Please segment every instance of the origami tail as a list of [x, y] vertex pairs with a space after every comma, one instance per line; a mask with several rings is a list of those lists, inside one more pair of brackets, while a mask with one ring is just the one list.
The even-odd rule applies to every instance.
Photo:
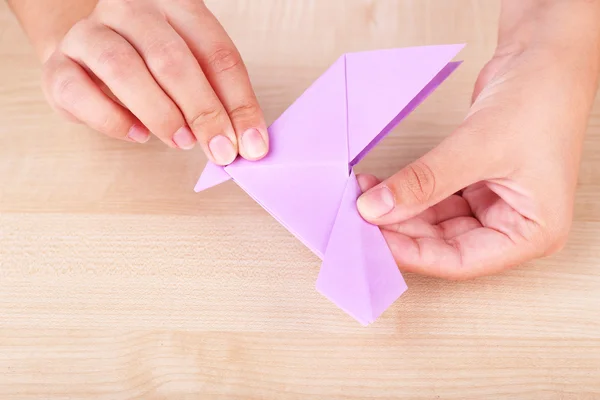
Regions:
[[196, 192], [200, 192], [209, 188], [215, 186], [224, 182], [232, 178], [228, 173], [223, 167], [208, 161], [194, 189]]
[[364, 325], [370, 324], [384, 312], [407, 288], [389, 248], [379, 228], [364, 221], [357, 210], [356, 201], [361, 192], [353, 171], [348, 179], [335, 223], [332, 230], [316, 285], [318, 291]]

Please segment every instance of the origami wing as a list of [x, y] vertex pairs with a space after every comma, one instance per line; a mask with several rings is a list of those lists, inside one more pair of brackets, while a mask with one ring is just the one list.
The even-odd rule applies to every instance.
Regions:
[[324, 260], [317, 284], [318, 290], [363, 324], [372, 322], [407, 289], [379, 229], [363, 221], [356, 208], [356, 200], [360, 192], [351, 168], [403, 118], [432, 92], [459, 64], [450, 62], [463, 45], [447, 45], [376, 51], [346, 54], [339, 59], [269, 127], [270, 153], [258, 163], [240, 159], [223, 168], [209, 162], [196, 186], [197, 192], [231, 178], [309, 248]]
[[[421, 47], [393, 50], [384, 50], [365, 53], [346, 54], [347, 69], [349, 156], [353, 167], [403, 119], [407, 116], [421, 103], [459, 66], [461, 62], [448, 62], [463, 48], [461, 44], [451, 46]], [[432, 59], [434, 53], [436, 58]]]

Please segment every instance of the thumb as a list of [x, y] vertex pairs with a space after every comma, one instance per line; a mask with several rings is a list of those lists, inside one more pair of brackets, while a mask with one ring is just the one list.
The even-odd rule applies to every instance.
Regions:
[[470, 185], [486, 178], [485, 174], [491, 161], [484, 153], [484, 148], [488, 147], [479, 146], [474, 139], [479, 136], [462, 128], [463, 132], [457, 131], [434, 149], [416, 161], [410, 164], [386, 180], [367, 191], [358, 198], [357, 205], [358, 209], [364, 219], [378, 225], [385, 225], [400, 222], [415, 216], [460, 190]]

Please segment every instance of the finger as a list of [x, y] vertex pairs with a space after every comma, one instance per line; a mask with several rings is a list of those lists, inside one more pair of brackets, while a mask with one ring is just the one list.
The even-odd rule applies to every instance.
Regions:
[[[416, 217], [429, 224], [435, 225], [452, 218], [461, 217], [467, 217], [472, 215], [472, 213], [468, 202], [461, 195], [452, 195], [424, 211]], [[370, 174], [357, 174], [357, 180], [362, 192], [365, 192], [372, 188], [381, 182], [378, 178]]]
[[463, 216], [450, 219], [440, 223], [437, 227], [441, 238], [446, 239], [451, 239], [461, 235], [472, 230], [477, 229], [482, 227], [482, 225], [476, 218], [469, 216]]
[[88, 20], [82, 20], [72, 28], [63, 41], [62, 50], [66, 55], [85, 66], [96, 75], [125, 106], [154, 134], [170, 147], [177, 147], [173, 139], [174, 134], [182, 129], [187, 129], [185, 121], [179, 109], [154, 80], [143, 61], [135, 49], [121, 36], [107, 27]]
[[388, 244], [398, 264], [403, 271], [412, 272], [449, 279], [467, 279], [496, 273], [519, 264], [536, 256], [534, 249], [526, 242], [514, 242], [507, 236], [502, 233], [492, 229], [482, 227], [469, 231], [450, 240], [435, 238], [413, 238], [390, 231], [382, 230]]
[[[190, 129], [180, 129], [173, 137], [173, 141], [181, 148], [192, 148], [199, 140], [211, 161], [221, 165], [226, 165], [232, 162], [237, 156], [236, 136], [226, 111], [208, 81], [188, 46], [159, 12], [155, 14], [136, 10], [136, 2], [116, 10], [100, 10], [98, 18], [105, 24], [123, 36], [137, 51], [143, 59], [155, 80], [176, 104], [181, 111]], [[216, 136], [221, 136], [214, 141], [222, 146], [208, 146]], [[149, 31], [148, 26], [153, 26]]]
[[467, 201], [462, 196], [456, 195], [452, 195], [422, 212], [417, 217], [431, 224], [439, 224], [450, 219], [460, 217], [467, 217], [472, 215], [471, 209]]
[[[384, 225], [382, 228], [404, 234], [413, 237], [443, 237], [447, 238], [455, 236], [460, 233], [462, 233], [461, 229], [464, 225], [462, 218], [469, 219], [476, 223], [477, 226], [482, 226], [475, 219], [471, 218], [472, 214], [469, 204], [462, 196], [456, 195], [452, 195], [413, 218], [396, 224]], [[363, 193], [380, 183], [379, 179], [372, 175], [368, 174], [357, 174], [357, 180], [360, 187]], [[445, 232], [445, 228], [452, 232], [452, 236]], [[445, 221], [453, 222], [449, 224], [444, 224]], [[455, 227], [456, 223], [460, 227]], [[473, 228], [473, 223], [469, 225]]]
[[435, 225], [433, 225], [417, 217], [395, 224], [382, 226], [381, 229], [382, 229], [400, 234], [413, 238], [440, 238], [442, 237], [440, 229]]
[[508, 202], [493, 191], [486, 184], [473, 189], [466, 190], [464, 196], [469, 203], [475, 217], [480, 221], [482, 225], [496, 230], [503, 233], [514, 240], [519, 240], [524, 239], [531, 242], [543, 243], [544, 238], [539, 236], [540, 228], [539, 222], [530, 218], [513, 208]]
[[412, 238], [435, 238], [450, 239], [474, 229], [480, 228], [482, 226], [476, 218], [472, 217], [458, 217], [447, 220], [437, 225], [431, 224], [418, 217], [396, 224], [383, 226], [380, 228], [390, 231], [405, 235]]
[[[238, 139], [240, 155], [250, 160], [258, 160], [268, 153], [269, 141], [268, 133], [262, 112], [254, 92], [245, 66], [237, 49], [219, 22], [202, 2], [182, 2], [180, 7], [170, 7], [164, 8], [174, 29], [183, 37], [195, 56], [228, 114]], [[203, 27], [203, 33], [199, 36], [198, 31], [199, 26]]]
[[358, 184], [362, 192], [365, 192], [380, 183], [379, 179], [373, 175], [369, 174], [359, 174], [356, 176]]
[[416, 161], [407, 166], [391, 177], [363, 194], [358, 200], [357, 206], [363, 218], [372, 223], [380, 225], [384, 225], [406, 220], [417, 215], [465, 187], [469, 185], [489, 177], [496, 165], [495, 160], [483, 151], [481, 145], [482, 135], [477, 135], [467, 122], [459, 130], [445, 140], [437, 147]]
[[[463, 195], [465, 200], [470, 204], [474, 215], [479, 218], [485, 223], [490, 218], [486, 218], [489, 210], [493, 205], [498, 204], [501, 199], [496, 193], [489, 189], [489, 187], [485, 184], [480, 185], [475, 185], [466, 189], [465, 190]], [[506, 203], [503, 200], [502, 203]]]
[[111, 137], [143, 143], [149, 140], [149, 132], [130, 112], [113, 101], [94, 83], [90, 77], [80, 65], [62, 54], [57, 52], [47, 60], [44, 66], [44, 90], [52, 106], [99, 132]]

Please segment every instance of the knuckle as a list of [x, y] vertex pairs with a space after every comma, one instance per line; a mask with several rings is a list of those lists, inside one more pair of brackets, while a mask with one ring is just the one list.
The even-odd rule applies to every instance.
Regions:
[[160, 118], [151, 118], [145, 121], [143, 121], [151, 132], [162, 140], [165, 141], [170, 141], [173, 137], [176, 131], [186, 124], [186, 122], [179, 109], [174, 103], [167, 101], [156, 105], [157, 115]]
[[120, 131], [120, 125], [118, 116], [111, 115], [105, 114], [98, 120], [93, 128], [97, 131], [111, 137], [121, 137], [126, 135]]
[[216, 73], [221, 73], [238, 68], [240, 68], [243, 64], [240, 56], [237, 51], [231, 48], [223, 46], [219, 46], [213, 51], [208, 58], [208, 64], [212, 71]]
[[250, 120], [255, 118], [261, 112], [259, 106], [254, 102], [247, 102], [242, 104], [235, 107], [229, 111], [229, 115], [232, 120]]
[[75, 23], [71, 28], [67, 34], [67, 37], [72, 36], [87, 36], [92, 30], [95, 24], [88, 18], [83, 18]]
[[425, 203], [431, 199], [434, 193], [436, 182], [434, 174], [430, 167], [426, 164], [420, 161], [416, 161], [405, 168], [400, 180], [400, 189], [402, 193], [406, 193], [413, 197], [418, 203]]
[[74, 24], [64, 37], [60, 46], [61, 50], [65, 51], [70, 48], [75, 47], [80, 44], [87, 41], [93, 34], [94, 29], [96, 25], [88, 18], [83, 18]]
[[76, 76], [65, 71], [56, 70], [50, 75], [50, 96], [55, 103], [60, 107], [66, 109], [72, 108], [77, 102], [79, 98], [79, 82]]
[[439, 272], [439, 276], [447, 280], [454, 281], [465, 281], [473, 278], [473, 273], [471, 269], [465, 267], [463, 262], [463, 258], [464, 250], [462, 245], [460, 241], [455, 238], [453, 238], [446, 241], [449, 246], [453, 247], [457, 255], [458, 260], [456, 263], [454, 268], [448, 268], [441, 265], [437, 266]]
[[150, 47], [148, 56], [150, 69], [155, 73], [162, 76], [175, 76], [179, 75], [181, 70], [184, 66], [184, 61], [187, 54], [184, 47], [173, 41], [168, 42], [158, 43]]
[[194, 114], [188, 121], [190, 128], [194, 131], [203, 127], [207, 126], [213, 126], [223, 121], [224, 111], [219, 107], [214, 107], [201, 110]]
[[120, 46], [112, 44], [100, 50], [97, 57], [97, 62], [99, 66], [103, 71], [107, 79], [112, 80], [124, 80], [132, 73], [134, 64], [135, 56], [126, 46]]

